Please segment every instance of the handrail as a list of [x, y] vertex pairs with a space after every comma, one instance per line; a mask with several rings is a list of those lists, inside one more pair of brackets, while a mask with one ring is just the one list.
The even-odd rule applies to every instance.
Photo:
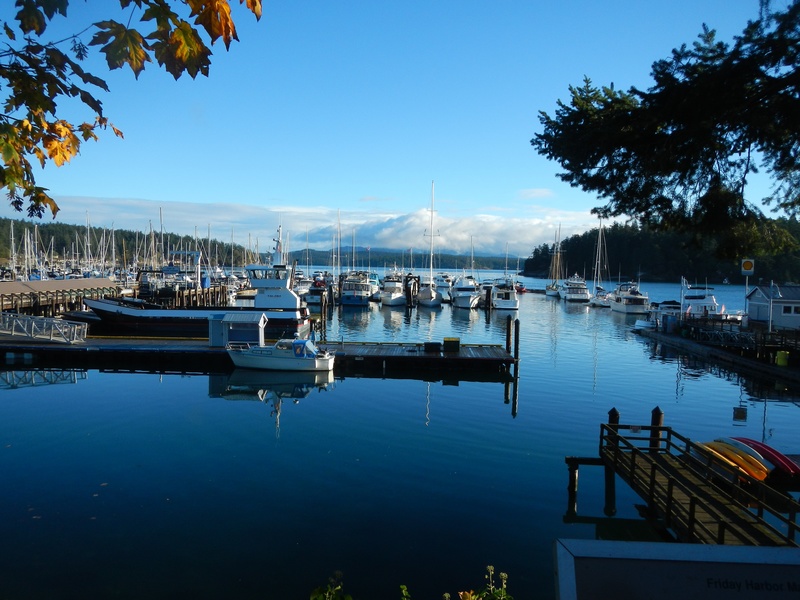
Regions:
[[[697, 477], [704, 479], [713, 491], [729, 496], [736, 509], [751, 514], [750, 505], [754, 505], [757, 510], [757, 518], [777, 535], [795, 545], [795, 538], [798, 528], [797, 515], [800, 510], [800, 504], [746, 474], [714, 460], [710, 453], [687, 438], [673, 431], [670, 427], [652, 426], [611, 425], [601, 424], [600, 455], [608, 455], [615, 465], [621, 465], [623, 456], [630, 454], [630, 464], [625, 467], [632, 484], [636, 482], [638, 464], [649, 465], [650, 473], [641, 475], [643, 481], [649, 480], [648, 500], [654, 502], [657, 493], [665, 499], [667, 524], [675, 517], [685, 516], [690, 531], [701, 524], [695, 521], [695, 514], [698, 506], [718, 521], [717, 540], [724, 539], [724, 518], [740, 516], [734, 511], [714, 507], [703, 500], [694, 497], [692, 489], [683, 483], [672, 479], [664, 468], [668, 481], [666, 488], [657, 482], [654, 471], [659, 465], [657, 458], [662, 455], [676, 456], [682, 459], [692, 458], [684, 463]], [[688, 511], [680, 512], [681, 504], [673, 501], [676, 487], [692, 499]], [[762, 518], [765, 512], [788, 528], [786, 535]], [[713, 476], [721, 476], [720, 469], [727, 474], [729, 489], [723, 489], [713, 480]], [[619, 431], [648, 432], [647, 436], [622, 436]], [[779, 497], [785, 511], [774, 508], [773, 502]], [[633, 444], [638, 441], [647, 442], [647, 447], [643, 449]], [[728, 529], [730, 533], [741, 540], [746, 541], [736, 531]], [[705, 464], [699, 457], [698, 453], [706, 458]], [[745, 481], [746, 487], [740, 486], [740, 481]], [[704, 527], [708, 535], [714, 534]]]
[[13, 313], [1, 312], [0, 317], [0, 332], [13, 336], [20, 336], [29, 338], [70, 344], [84, 342], [86, 337], [88, 327], [87, 323], [76, 323], [54, 318], [26, 316]]

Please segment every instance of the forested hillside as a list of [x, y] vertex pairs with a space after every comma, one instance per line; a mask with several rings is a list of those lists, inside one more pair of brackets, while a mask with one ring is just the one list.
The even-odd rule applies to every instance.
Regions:
[[[800, 252], [797, 248], [793, 251], [774, 256], [742, 256], [734, 260], [725, 261], [715, 258], [715, 241], [711, 239], [697, 240], [685, 234], [647, 231], [633, 225], [616, 224], [605, 228], [605, 244], [607, 251], [609, 269], [612, 280], [677, 281], [683, 276], [692, 281], [719, 282], [726, 278], [732, 283], [744, 282], [739, 261], [743, 258], [755, 258], [755, 278], [785, 282], [800, 280]], [[576, 272], [588, 279], [592, 278], [595, 261], [598, 229], [561, 240], [562, 262], [568, 275]], [[534, 248], [523, 269], [524, 275], [547, 278], [554, 242]], [[795, 240], [800, 240], [800, 225], [796, 219], [780, 219], [781, 225], [790, 231]]]
[[[26, 245], [37, 250], [40, 262], [83, 261], [89, 256], [94, 263], [110, 265], [113, 257], [117, 264], [147, 266], [169, 251], [201, 252], [204, 264], [240, 266], [269, 254], [275, 245], [272, 239], [252, 240], [249, 247], [220, 240], [156, 232], [140, 232], [50, 223], [35, 224], [29, 221], [13, 220], [14, 245], [18, 264], [22, 263]], [[646, 281], [679, 281], [682, 275], [693, 281], [719, 282], [726, 278], [732, 283], [744, 282], [740, 272], [740, 260], [723, 261], [716, 258], [714, 240], [695, 240], [684, 234], [647, 231], [633, 225], [615, 224], [604, 229], [611, 280], [640, 279]], [[412, 256], [402, 250], [356, 248], [355, 258], [350, 248], [343, 248], [340, 261], [342, 268], [381, 269], [396, 265], [405, 269], [428, 268], [425, 253]], [[798, 250], [774, 256], [753, 256], [756, 266], [756, 278], [784, 282], [800, 280], [800, 223], [795, 219], [785, 219], [780, 222], [798, 241]], [[568, 274], [576, 272], [588, 279], [592, 278], [595, 260], [598, 229], [561, 240], [563, 263]], [[507, 267], [511, 272], [521, 271], [528, 276], [547, 278], [554, 243], [546, 243], [534, 248], [522, 265], [516, 257], [509, 257]], [[331, 265], [331, 251], [297, 249], [289, 253], [290, 260], [296, 260], [301, 267]], [[437, 253], [434, 268], [455, 271], [470, 269], [470, 256]], [[11, 219], [0, 219], [0, 267], [11, 262]], [[506, 257], [475, 256], [475, 269], [506, 269]]]
[[[266, 260], [275, 246], [272, 237], [250, 240], [247, 247], [227, 241], [204, 237], [181, 236], [171, 233], [154, 231], [148, 232], [109, 229], [53, 223], [13, 220], [14, 251], [19, 265], [23, 263], [27, 245], [31, 253], [35, 250], [42, 267], [50, 262], [59, 263], [63, 261], [82, 262], [88, 260], [93, 263], [110, 266], [112, 260], [121, 265], [151, 266], [171, 252], [201, 252], [203, 264], [235, 266]], [[427, 253], [417, 253], [412, 256], [402, 248], [397, 250], [356, 248], [355, 257], [350, 246], [341, 250], [340, 264], [342, 268], [379, 269], [396, 265], [405, 269], [428, 268]], [[290, 261], [297, 260], [299, 266], [326, 266], [332, 263], [332, 252], [328, 250], [313, 250], [297, 249], [288, 253]], [[0, 219], [0, 266], [10, 265], [12, 253], [12, 219]], [[462, 255], [436, 254], [435, 269], [460, 270], [470, 268], [470, 257]], [[503, 269], [507, 266], [505, 257], [475, 256], [474, 269]], [[508, 270], [514, 272], [518, 271], [518, 258], [508, 259]]]

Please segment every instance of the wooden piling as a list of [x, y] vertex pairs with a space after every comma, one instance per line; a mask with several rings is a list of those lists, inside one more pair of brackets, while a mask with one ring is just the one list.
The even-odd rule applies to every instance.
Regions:
[[649, 446], [651, 454], [657, 454], [660, 450], [662, 441], [661, 438], [662, 433], [660, 428], [663, 427], [664, 419], [664, 412], [657, 406], [652, 410], [651, 417], [651, 425], [653, 428], [650, 433], [650, 444]]

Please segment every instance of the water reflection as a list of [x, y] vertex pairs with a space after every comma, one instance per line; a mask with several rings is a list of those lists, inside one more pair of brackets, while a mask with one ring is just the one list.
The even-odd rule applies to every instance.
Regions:
[[40, 386], [62, 384], [75, 384], [79, 381], [86, 380], [87, 376], [86, 371], [78, 370], [44, 369], [35, 369], [33, 370], [18, 370], [4, 371], [0, 372], [0, 389], [15, 389]]
[[275, 420], [276, 438], [280, 436], [280, 420], [283, 402], [286, 400], [298, 405], [300, 400], [308, 397], [313, 391], [322, 392], [333, 388], [334, 376], [332, 371], [305, 372], [271, 371], [264, 371], [245, 369], [236, 369], [223, 381], [216, 377], [209, 377], [209, 397], [220, 397], [230, 400], [254, 400], [259, 401], [270, 407], [270, 416]]

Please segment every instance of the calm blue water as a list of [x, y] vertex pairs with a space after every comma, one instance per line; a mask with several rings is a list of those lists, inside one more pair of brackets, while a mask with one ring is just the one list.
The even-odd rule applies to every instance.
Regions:
[[[343, 571], [345, 587], [357, 600], [399, 598], [399, 585], [406, 584], [416, 600], [483, 586], [486, 565], [509, 574], [509, 591], [517, 598], [553, 598], [553, 541], [557, 538], [588, 538], [629, 535], [642, 540], [634, 505], [641, 502], [622, 484], [617, 486], [617, 515], [611, 519], [603, 517], [602, 470], [591, 467], [581, 469], [577, 510], [584, 523], [565, 523], [567, 474], [564, 456], [597, 454], [599, 426], [615, 406], [626, 423], [648, 424], [655, 405], [665, 412], [665, 424], [698, 441], [732, 434], [764, 439], [785, 452], [798, 453], [799, 400], [779, 384], [747, 381], [651, 344], [630, 332], [633, 318], [528, 294], [521, 297], [521, 363], [516, 416], [503, 384], [348, 378], [317, 387], [299, 380], [277, 380], [275, 375], [236, 372], [229, 377], [85, 372], [63, 374], [61, 383], [47, 384], [54, 374], [6, 372], [0, 394], [0, 470], [4, 483], [0, 511], [4, 556], [0, 564], [0, 596], [10, 598], [304, 598], [337, 570]], [[368, 311], [346, 310], [328, 321], [328, 339], [437, 341], [455, 335], [465, 343], [505, 343], [505, 315], [452, 309], [406, 311], [375, 307]], [[744, 289], [720, 285], [716, 295], [729, 311], [744, 308]], [[653, 300], [678, 299], [678, 285], [642, 284]], [[543, 287], [545, 282], [526, 279], [528, 288]]]

